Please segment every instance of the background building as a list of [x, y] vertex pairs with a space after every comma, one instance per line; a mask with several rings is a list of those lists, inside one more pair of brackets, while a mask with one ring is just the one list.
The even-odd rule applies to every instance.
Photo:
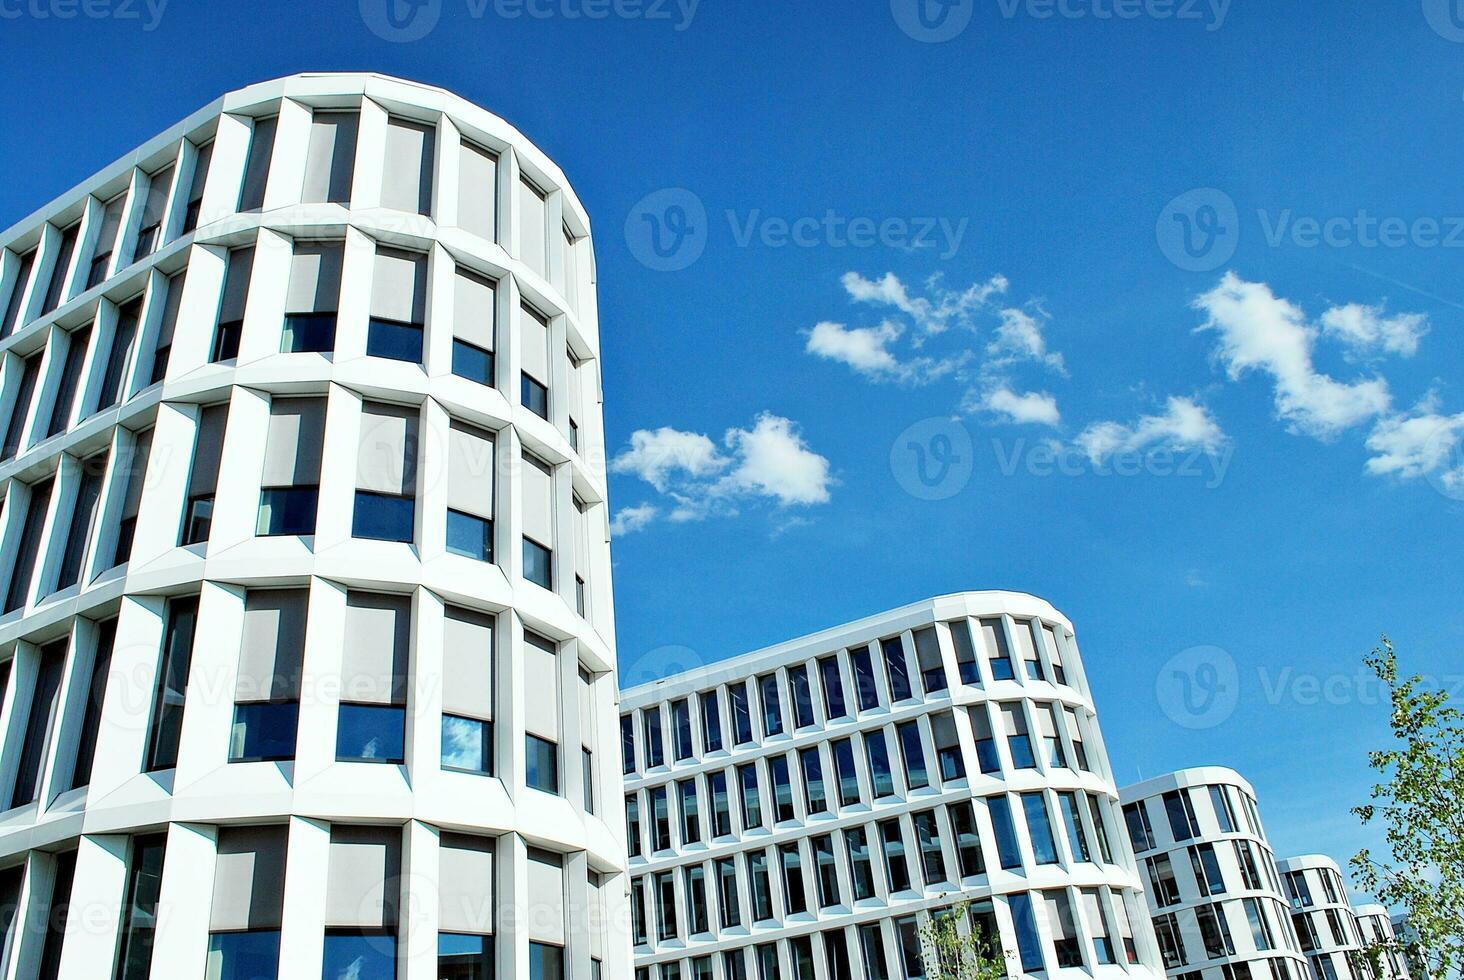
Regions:
[[1220, 768], [1196, 768], [1158, 777], [1124, 789], [1121, 794], [1129, 839], [1144, 870], [1155, 931], [1168, 975], [1185, 980], [1307, 980], [1309, 971], [1293, 928], [1276, 861], [1260, 817], [1254, 788], [1235, 772]]
[[334, 978], [629, 977], [629, 948], [607, 923], [624, 914], [624, 843], [615, 766], [594, 750], [614, 743], [616, 691], [593, 257], [587, 216], [557, 166], [503, 120], [440, 90], [372, 75], [299, 75], [231, 92], [0, 235], [0, 489], [0, 677], [6, 682], [0, 712], [0, 885], [6, 978]]
[[1399, 940], [1390, 914], [1386, 907], [1376, 904], [1354, 906], [1362, 949], [1377, 951], [1371, 955], [1364, 953], [1364, 959], [1371, 969], [1375, 967], [1375, 980], [1407, 980], [1409, 973], [1405, 951], [1399, 947]]
[[1046, 602], [1027, 595], [984, 591], [929, 600], [624, 692], [620, 717], [637, 975], [648, 980], [881, 980], [922, 975], [916, 931], [923, 916], [972, 899], [972, 918], [1008, 952], [1011, 973], [1154, 977], [1161, 973], [1136, 866], [1122, 833], [1114, 783], [1070, 623]]
[[1284, 859], [1278, 863], [1293, 910], [1293, 923], [1303, 950], [1311, 963], [1315, 980], [1366, 980], [1360, 969], [1360, 936], [1358, 926], [1339, 867], [1332, 859], [1321, 854]]

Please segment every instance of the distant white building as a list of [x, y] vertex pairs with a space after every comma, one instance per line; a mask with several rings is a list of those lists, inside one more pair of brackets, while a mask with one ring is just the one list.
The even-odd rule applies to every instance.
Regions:
[[637, 977], [643, 980], [886, 980], [924, 975], [916, 929], [929, 915], [970, 900], [972, 921], [1008, 955], [1011, 975], [1157, 979], [1162, 973], [1136, 866], [1121, 828], [1117, 792], [1070, 622], [1044, 600], [1008, 592], [975, 592], [928, 600], [623, 692], [620, 716]]
[[1315, 980], [1367, 980], [1360, 955], [1362, 940], [1339, 865], [1332, 859], [1323, 855], [1307, 855], [1278, 861], [1293, 911], [1293, 922], [1303, 950], [1311, 963]]
[[[0, 234], [0, 681], [0, 909], [2, 976], [11, 980], [374, 980], [391, 977], [629, 979], [631, 963], [624, 932], [625, 850], [615, 760], [615, 672], [594, 265], [587, 216], [557, 165], [503, 120], [440, 89], [374, 75], [307, 73], [230, 92]], [[38, 146], [37, 166], [64, 167]]]
[[1309, 971], [1293, 928], [1274, 854], [1263, 825], [1254, 788], [1234, 770], [1198, 767], [1158, 777], [1121, 790], [1125, 820], [1132, 846], [1144, 869], [1151, 914], [1168, 975], [1177, 980], [1307, 980]]
[[1366, 904], [1353, 907], [1358, 926], [1364, 958], [1370, 969], [1373, 961], [1365, 953], [1370, 950], [1380, 950], [1376, 958], [1380, 974], [1369, 980], [1410, 980], [1410, 971], [1390, 914], [1386, 907], [1376, 904]]

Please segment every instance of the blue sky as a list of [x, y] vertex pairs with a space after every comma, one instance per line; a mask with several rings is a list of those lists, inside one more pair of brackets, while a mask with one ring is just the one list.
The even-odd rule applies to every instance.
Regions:
[[[620, 652], [627, 681], [644, 680], [669, 663], [710, 661], [937, 593], [982, 588], [1024, 589], [1047, 597], [1074, 619], [1121, 782], [1197, 764], [1231, 764], [1256, 783], [1279, 852], [1326, 851], [1341, 859], [1376, 839], [1345, 812], [1371, 785], [1363, 754], [1383, 738], [1386, 712], [1359, 677], [1360, 658], [1386, 630], [1412, 670], [1461, 675], [1460, 565], [1461, 257], [1464, 253], [1464, 38], [1433, 0], [1136, 4], [1137, 17], [1112, 17], [1113, 0], [977, 0], [949, 11], [947, 42], [927, 43], [904, 0], [825, 4], [545, 0], [517, 18], [518, 0], [442, 0], [422, 40], [393, 42], [368, 29], [381, 1], [235, 4], [93, 0], [99, 17], [60, 18], [61, 0], [3, 0], [0, 45], [11, 95], [0, 121], [0, 224], [8, 224], [224, 90], [308, 69], [370, 69], [441, 84], [504, 115], [562, 164], [595, 219], [613, 499], [625, 528], [615, 547]], [[1175, 670], [1222, 696], [1210, 715], [1187, 710]]]

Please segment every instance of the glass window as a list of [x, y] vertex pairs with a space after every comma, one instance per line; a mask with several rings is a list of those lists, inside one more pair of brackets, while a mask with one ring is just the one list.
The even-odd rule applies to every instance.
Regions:
[[783, 872], [786, 915], [800, 914], [807, 911], [807, 899], [802, 871], [802, 859], [799, 846], [796, 842], [778, 846]]
[[1189, 848], [1189, 855], [1193, 872], [1202, 896], [1223, 894], [1226, 890], [1217, 855], [1212, 844], [1207, 843]]
[[688, 866], [684, 870], [684, 877], [687, 913], [690, 934], [695, 935], [707, 933], [710, 927], [709, 922], [704, 869], [701, 864]]
[[738, 928], [742, 926], [735, 861], [732, 857], [718, 859], [715, 864], [721, 919], [721, 924], [724, 929]]
[[427, 258], [425, 254], [378, 246], [375, 259], [366, 352], [369, 356], [420, 364], [422, 360], [423, 334], [426, 302]]
[[789, 770], [788, 758], [782, 754], [770, 758], [768, 763], [774, 789], [775, 823], [781, 823], [794, 820], [796, 815], [793, 798], [793, 793]]
[[1169, 855], [1159, 855], [1145, 860], [1151, 891], [1151, 896], [1160, 908], [1177, 904], [1180, 900], [1181, 894]]
[[662, 731], [662, 707], [658, 704], [643, 710], [644, 745], [645, 744], [648, 768], [656, 768], [665, 765], [664, 750], [664, 741]]
[[852, 742], [849, 738], [836, 740], [832, 745], [838, 781], [840, 806], [845, 807], [857, 804], [861, 801], [859, 785]]
[[627, 775], [636, 772], [636, 765], [634, 735], [634, 723], [632, 715], [622, 715], [620, 721], [623, 774]]
[[74, 410], [82, 373], [91, 337], [91, 327], [83, 327], [67, 334], [66, 353], [52, 406], [51, 415], [46, 432], [48, 438], [68, 429]]
[[821, 751], [817, 745], [800, 750], [799, 754], [808, 812], [811, 815], [826, 812], [828, 807], [822, 771], [822, 760]]
[[771, 674], [759, 679], [758, 684], [763, 717], [764, 736], [769, 737], [783, 734], [784, 728], [777, 675]]
[[1223, 907], [1218, 905], [1208, 905], [1195, 908], [1200, 933], [1207, 955], [1211, 960], [1235, 954], [1235, 948]]
[[947, 623], [955, 650], [960, 680], [962, 684], [975, 685], [980, 683], [979, 673], [969, 620], [964, 619]]
[[948, 684], [938, 635], [935, 627], [926, 627], [914, 632], [913, 636], [924, 689], [927, 697], [947, 690]]
[[695, 779], [678, 781], [679, 801], [682, 829], [682, 845], [698, 843], [701, 839], [701, 823], [699, 813], [697, 786]]
[[915, 720], [898, 724], [897, 729], [908, 788], [912, 790], [928, 787], [930, 783], [919, 725]]
[[21, 609], [31, 600], [35, 568], [43, 546], [43, 537], [54, 485], [53, 479], [48, 478], [30, 486], [20, 540], [13, 564], [3, 612], [8, 613]]
[[810, 842], [814, 857], [819, 904], [819, 908], [827, 908], [841, 904], [841, 900], [832, 835], [822, 835], [811, 838]]
[[1168, 817], [1174, 841], [1184, 841], [1192, 839], [1199, 835], [1198, 825], [1189, 791], [1181, 789], [1164, 793], [1163, 799], [1164, 805]]
[[1041, 894], [1047, 913], [1048, 924], [1052, 934], [1055, 958], [1060, 968], [1083, 968], [1081, 947], [1070, 900], [1065, 891], [1049, 891]]
[[940, 831], [935, 811], [932, 810], [914, 814], [912, 818], [920, 853], [923, 878], [927, 887], [949, 880], [945, 867]]
[[494, 941], [492, 936], [445, 933], [438, 933], [438, 975], [441, 980], [492, 980], [494, 968]]
[[830, 656], [819, 661], [818, 664], [826, 717], [831, 720], [847, 717], [848, 713], [844, 694], [842, 674], [837, 656]]
[[761, 922], [772, 918], [771, 894], [770, 881], [768, 876], [766, 851], [756, 850], [747, 853], [746, 858], [750, 884], [750, 893], [753, 905], [754, 921]]
[[723, 735], [720, 714], [720, 703], [717, 690], [703, 692], [699, 695], [704, 753], [709, 753], [723, 750]]
[[118, 955], [117, 980], [147, 980], [150, 973], [164, 859], [166, 834], [134, 839], [127, 875], [127, 895], [123, 909], [121, 946]]
[[531, 788], [554, 794], [559, 793], [558, 748], [556, 743], [529, 733], [526, 737], [526, 785]]
[[788, 674], [793, 697], [795, 717], [795, 728], [809, 727], [815, 724], [815, 718], [810, 680], [806, 664], [798, 664], [789, 668]]
[[864, 738], [874, 796], [878, 799], [893, 796], [895, 791], [887, 745], [884, 731], [878, 729], [864, 733]]
[[639, 799], [637, 794], [632, 793], [625, 796], [625, 805], [628, 849], [630, 857], [639, 857], [642, 852], [642, 836]]
[[879, 706], [880, 702], [869, 650], [865, 646], [850, 651], [850, 661], [853, 669], [860, 710], [870, 710]]
[[45, 934], [37, 980], [59, 980], [59, 967], [71, 911], [71, 897], [77, 861], [77, 851], [73, 850], [56, 856], [54, 882], [48, 909], [43, 916]]
[[652, 846], [654, 851], [662, 851], [671, 849], [671, 839], [668, 789], [664, 786], [656, 786], [649, 789], [652, 818]]
[[1061, 792], [1059, 796], [1068, 843], [1073, 860], [1079, 862], [1091, 862], [1092, 858], [1084, 826], [1077, 794], [1073, 792]]
[[52, 740], [58, 712], [58, 697], [67, 657], [68, 640], [62, 638], [41, 648], [38, 655], [39, 665], [31, 700], [17, 776], [10, 804], [11, 808], [30, 805], [39, 799], [45, 757]]
[[156, 682], [147, 763], [148, 771], [166, 770], [176, 766], [198, 607], [198, 597], [170, 599], [167, 604], [167, 623], [158, 677]]
[[1058, 864], [1058, 856], [1045, 797], [1042, 793], [1022, 793], [1022, 802], [1037, 865]]
[[690, 707], [687, 699], [680, 699], [672, 703], [672, 708], [674, 731], [674, 751], [676, 761], [683, 761], [691, 758], [693, 754], [691, 727]]
[[109, 676], [117, 623], [115, 618], [99, 624], [97, 628], [97, 640], [80, 734], [77, 743], [75, 759], [69, 788], [75, 789], [89, 784], [101, 721], [101, 715]]
[[875, 891], [867, 834], [863, 827], [853, 827], [844, 831], [849, 860], [851, 880], [855, 901], [861, 901], [874, 897]]
[[1137, 801], [1133, 803], [1125, 804], [1123, 810], [1132, 845], [1136, 853], [1153, 849], [1155, 845], [1155, 838], [1145, 801]]
[[1236, 833], [1236, 824], [1234, 812], [1227, 791], [1223, 786], [1212, 785], [1208, 788], [1212, 804], [1221, 833]]
[[913, 690], [910, 682], [907, 663], [902, 640], [899, 636], [881, 640], [881, 648], [889, 682], [892, 701], [896, 703], [913, 698]]
[[275, 980], [278, 974], [280, 931], [243, 931], [210, 934], [205, 973], [205, 980]]
[[712, 837], [717, 838], [731, 835], [732, 833], [727, 775], [725, 771], [718, 771], [707, 774], [707, 779], [712, 805]]
[[105, 451], [81, 461], [81, 481], [77, 492], [60, 569], [57, 577], [56, 592], [79, 584], [88, 554], [88, 548], [93, 538], [99, 506], [102, 483], [109, 455]]
[[405, 711], [403, 707], [391, 705], [341, 703], [340, 707], [336, 751], [337, 761], [400, 764], [404, 762]]
[[984, 645], [986, 648], [993, 679], [998, 681], [1015, 679], [1014, 671], [1004, 625], [1001, 619], [992, 618], [979, 620]]
[[960, 801], [950, 805], [949, 811], [955, 833], [955, 842], [960, 865], [960, 870], [962, 878], [984, 875], [986, 871], [980, 835], [977, 828], [973, 804], [969, 801]]
[[0, 460], [9, 460], [28, 445], [26, 426], [42, 357], [38, 352], [22, 361], [14, 397], [10, 399], [10, 413], [3, 445], [0, 449]]
[[327, 929], [324, 943], [323, 980], [394, 980], [396, 973], [396, 937], [383, 931]]
[[1038, 936], [1031, 900], [1027, 893], [1020, 892], [1008, 896], [1008, 904], [1017, 934], [1019, 956], [1023, 971], [1040, 972], [1046, 969]]
[[1003, 869], [1010, 870], [1020, 868], [1022, 863], [1021, 853], [1017, 843], [1015, 828], [1008, 798], [1004, 795], [987, 798], [988, 810], [996, 836], [999, 861]]
[[884, 853], [889, 891], [893, 893], [907, 890], [912, 886], [906, 859], [903, 835], [898, 818], [880, 822], [879, 829]]
[[750, 707], [746, 684], [741, 682], [730, 685], [728, 691], [732, 708], [734, 743], [739, 746], [752, 743], [753, 739], [750, 717]]
[[1089, 811], [1101, 855], [1104, 862], [1110, 864], [1114, 864], [1114, 858], [1105, 817], [1105, 807], [1094, 794], [1087, 794]]

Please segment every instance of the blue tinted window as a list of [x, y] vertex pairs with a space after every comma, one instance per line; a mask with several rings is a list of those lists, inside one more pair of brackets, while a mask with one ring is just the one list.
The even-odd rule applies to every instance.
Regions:
[[286, 316], [280, 352], [333, 352], [337, 318], [336, 312], [314, 313], [290, 314]]
[[525, 579], [546, 589], [552, 589], [552, 575], [551, 550], [526, 537], [523, 540], [523, 562]]
[[440, 933], [438, 943], [438, 976], [452, 980], [491, 980], [493, 965], [493, 938], [489, 936]]
[[1058, 860], [1055, 842], [1045, 798], [1041, 793], [1026, 793], [1021, 796], [1036, 861], [1039, 865], [1056, 864]]
[[1019, 953], [1023, 970], [1027, 972], [1039, 972], [1045, 969], [1030, 898], [1026, 893], [1019, 893], [1009, 896], [1009, 906], [1017, 933]]
[[449, 510], [447, 514], [446, 547], [450, 553], [483, 561], [492, 561], [492, 523], [486, 519], [457, 511]]
[[338, 933], [327, 932], [325, 936], [322, 980], [394, 980], [396, 973], [396, 937], [385, 934]]
[[558, 760], [558, 746], [554, 743], [534, 735], [526, 735], [526, 784], [531, 788], [558, 795], [559, 789]]
[[261, 499], [256, 534], [263, 536], [290, 535], [311, 535], [315, 532], [318, 492], [316, 487], [265, 488], [261, 493]]
[[908, 674], [908, 668], [902, 641], [898, 636], [884, 640], [881, 645], [886, 664], [892, 701], [897, 702], [913, 698], [913, 693]]
[[456, 339], [453, 344], [452, 361], [452, 374], [489, 386], [493, 385], [494, 359], [493, 353]]
[[444, 714], [442, 718], [441, 735], [442, 768], [477, 773], [490, 773], [491, 724], [484, 721]]
[[359, 538], [410, 543], [413, 539], [415, 508], [415, 500], [409, 497], [398, 497], [358, 490], [356, 493], [352, 535]]
[[564, 980], [564, 951], [561, 947], [535, 942], [530, 942], [530, 980]]
[[367, 343], [368, 356], [418, 363], [422, 360], [423, 331], [421, 326], [376, 318], [372, 318], [369, 323]]
[[1017, 840], [1009, 802], [1005, 795], [988, 798], [988, 808], [997, 840], [999, 860], [1002, 868], [1008, 870], [1021, 867], [1021, 855]]
[[230, 762], [278, 760], [294, 758], [298, 712], [298, 703], [261, 703], [236, 704], [230, 751]]
[[535, 414], [546, 420], [549, 418], [548, 389], [527, 374], [521, 374], [521, 403]]
[[851, 662], [854, 672], [860, 710], [868, 710], [879, 706], [879, 696], [873, 673], [871, 656], [867, 648], [861, 648], [851, 653]]
[[280, 933], [276, 931], [262, 932], [221, 933], [210, 937], [206, 975], [212, 980], [275, 980], [278, 972]]
[[340, 707], [337, 740], [337, 760], [342, 761], [400, 763], [404, 761], [405, 708], [399, 706], [354, 704], [342, 703]]

